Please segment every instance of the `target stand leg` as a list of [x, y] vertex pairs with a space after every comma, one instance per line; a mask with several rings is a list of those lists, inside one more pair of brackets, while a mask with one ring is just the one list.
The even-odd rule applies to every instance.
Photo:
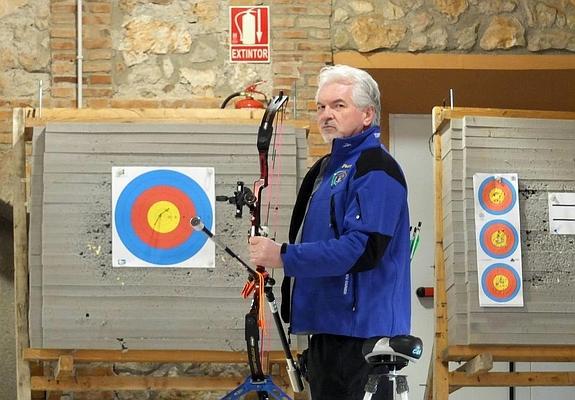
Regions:
[[283, 390], [272, 381], [271, 377], [267, 376], [262, 380], [254, 381], [250, 375], [242, 384], [222, 398], [221, 400], [226, 400], [241, 399], [246, 394], [252, 392], [267, 392], [269, 399], [284, 400], [292, 400]]

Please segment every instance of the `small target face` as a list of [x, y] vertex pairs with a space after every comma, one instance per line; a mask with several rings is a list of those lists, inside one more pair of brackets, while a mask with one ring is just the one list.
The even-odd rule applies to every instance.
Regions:
[[190, 219], [195, 216], [200, 216], [206, 227], [212, 227], [213, 221], [212, 203], [204, 188], [189, 176], [176, 170], [154, 169], [137, 175], [124, 186], [115, 202], [114, 215], [114, 227], [121, 242], [127, 251], [137, 258], [152, 265], [169, 266], [179, 264], [194, 257], [204, 246], [209, 238], [201, 232], [195, 232], [190, 225]]
[[480, 245], [484, 252], [489, 256], [495, 258], [505, 258], [511, 256], [517, 248], [518, 244], [518, 234], [516, 229], [509, 222], [502, 220], [494, 220], [486, 223], [481, 230], [479, 237]]
[[516, 202], [516, 194], [511, 182], [504, 178], [499, 178], [491, 177], [486, 179], [485, 179], [479, 188], [478, 194], [481, 207], [487, 212], [494, 215], [500, 215], [509, 212], [514, 206]]
[[519, 292], [521, 284], [521, 280], [517, 271], [509, 265], [501, 263], [493, 264], [486, 268], [482, 275], [481, 282], [484, 293], [492, 300], [498, 302], [507, 302], [513, 299]]

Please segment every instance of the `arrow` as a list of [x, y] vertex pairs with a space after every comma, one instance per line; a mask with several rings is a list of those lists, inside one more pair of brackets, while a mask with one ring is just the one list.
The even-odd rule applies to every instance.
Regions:
[[261, 30], [261, 8], [258, 8], [257, 11], [257, 32], [256, 30], [257, 38], [257, 42], [260, 44], [263, 33]]

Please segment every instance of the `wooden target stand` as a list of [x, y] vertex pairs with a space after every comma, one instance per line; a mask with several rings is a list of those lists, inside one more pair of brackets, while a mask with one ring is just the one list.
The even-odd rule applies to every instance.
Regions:
[[[86, 363], [148, 362], [165, 363], [208, 363], [247, 364], [247, 352], [187, 350], [152, 350], [42, 349], [29, 347], [28, 312], [29, 307], [28, 268], [28, 209], [30, 168], [27, 164], [27, 144], [31, 139], [31, 128], [51, 122], [166, 122], [257, 124], [262, 118], [264, 110], [180, 109], [53, 109], [15, 108], [13, 112], [13, 139], [14, 165], [13, 203], [15, 315], [17, 400], [56, 398], [63, 392], [95, 392], [126, 390], [137, 391], [160, 390], [201, 391], [229, 391], [243, 383], [244, 377], [176, 377], [120, 376], [111, 373], [111, 368], [86, 368]], [[282, 351], [269, 351], [264, 363], [275, 381], [294, 399], [285, 368], [285, 359]], [[291, 125], [309, 130], [308, 121], [288, 121]], [[56, 365], [53, 369], [46, 368], [48, 362]], [[49, 392], [47, 398], [44, 392]]]
[[[426, 400], [447, 400], [452, 392], [463, 387], [569, 386], [575, 386], [575, 371], [561, 372], [489, 372], [495, 362], [575, 362], [575, 345], [449, 345], [447, 337], [447, 298], [445, 280], [445, 269], [443, 247], [442, 163], [441, 134], [440, 129], [447, 120], [469, 116], [480, 116], [551, 119], [575, 119], [575, 112], [562, 112], [498, 109], [478, 108], [457, 108], [434, 107], [432, 112], [434, 140], [435, 220], [435, 290], [434, 298], [435, 320], [435, 334], [425, 395]], [[456, 370], [449, 371], [449, 362], [463, 362]]]

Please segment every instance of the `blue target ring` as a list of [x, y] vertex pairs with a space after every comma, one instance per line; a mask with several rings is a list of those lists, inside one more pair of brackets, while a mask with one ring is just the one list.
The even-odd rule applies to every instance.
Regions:
[[[517, 199], [515, 191], [511, 182], [504, 178], [495, 179], [495, 177], [491, 177], [484, 180], [478, 190], [478, 199], [481, 206], [488, 213], [495, 215], [502, 215], [510, 211], [515, 206]], [[504, 196], [500, 203], [494, 203], [489, 195], [489, 190], [498, 189], [503, 197]]]
[[[521, 279], [517, 271], [509, 265], [502, 263], [489, 265], [482, 274], [481, 281], [482, 288], [487, 297], [493, 301], [502, 303], [510, 301], [517, 296], [521, 287]], [[495, 286], [494, 281], [499, 277], [505, 281], [505, 288]]]
[[[503, 220], [492, 220], [485, 224], [481, 230], [479, 236], [480, 245], [484, 252], [490, 257], [498, 259], [502, 259], [511, 256], [516, 250], [519, 244], [519, 236], [517, 231], [514, 226], [507, 221]], [[499, 236], [505, 239], [505, 243], [500, 243], [501, 247], [496, 247], [496, 243], [492, 242], [492, 236], [496, 231], [500, 232]]]
[[[197, 215], [201, 217], [205, 226], [211, 229], [213, 222], [213, 214], [210, 201], [204, 190], [191, 178], [179, 172], [170, 170], [155, 170], [141, 174], [131, 181], [122, 191], [117, 201], [114, 219], [117, 232], [124, 246], [135, 256], [149, 263], [161, 265], [171, 265], [183, 262], [196, 254], [205, 244], [208, 239], [206, 235], [192, 233], [185, 242], [177, 246], [169, 248], [156, 248], [141, 240], [136, 233], [131, 218], [132, 210], [136, 201], [144, 192], [157, 186], [170, 186], [184, 193], [195, 207]], [[187, 216], [187, 220], [180, 223], [189, 223], [189, 218], [194, 216]]]

